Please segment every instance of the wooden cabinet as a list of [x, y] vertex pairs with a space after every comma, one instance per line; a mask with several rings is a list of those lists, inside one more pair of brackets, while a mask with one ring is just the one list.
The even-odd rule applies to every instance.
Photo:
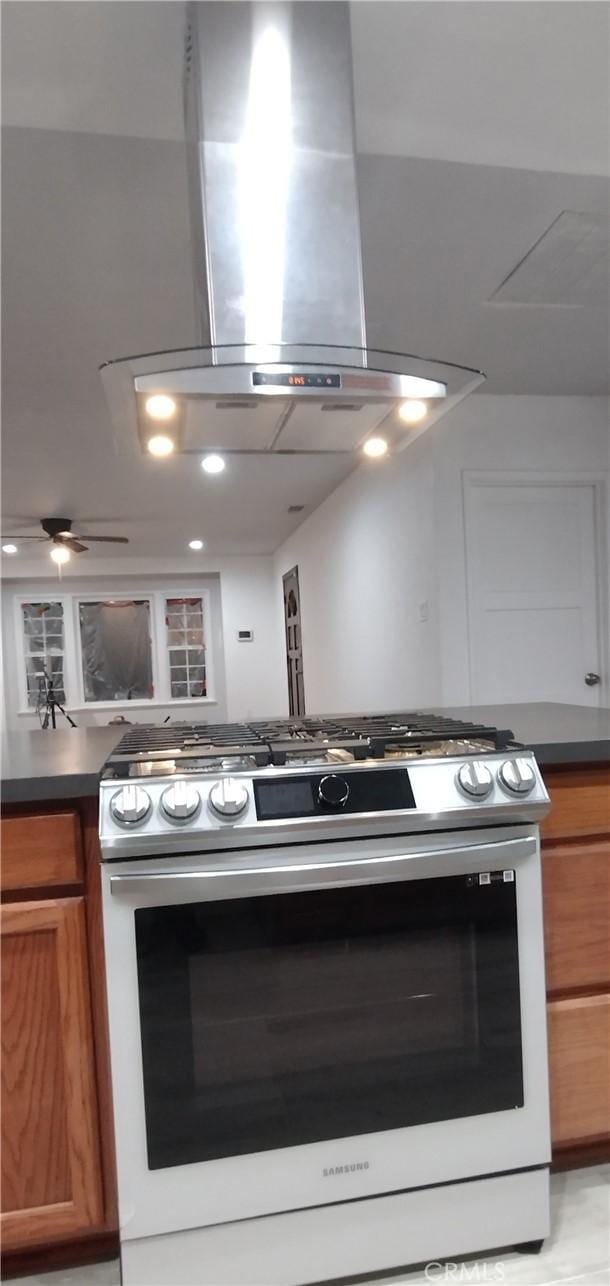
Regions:
[[595, 1143], [606, 1138], [610, 1132], [610, 994], [551, 1002], [548, 1009], [551, 1068], [551, 1107], [553, 1142], [556, 1148]]
[[10, 817], [2, 820], [2, 844], [1, 887], [3, 892], [50, 886], [78, 884], [83, 879], [79, 818], [75, 811]]
[[77, 1234], [99, 1225], [103, 1214], [95, 1081], [83, 898], [74, 897], [4, 905], [0, 910], [2, 941], [2, 1242], [5, 1250]]
[[118, 1244], [99, 886], [99, 858], [95, 802], [69, 808], [50, 805], [33, 816], [20, 809], [2, 819], [2, 904], [0, 908], [2, 1012], [1, 1031], [2, 1178], [0, 1224], [4, 1273], [8, 1275], [116, 1253]]
[[565, 842], [545, 846], [543, 850], [543, 871], [545, 904], [547, 989], [550, 995], [587, 990], [594, 988], [610, 991], [610, 841], [604, 838], [573, 843]]
[[542, 844], [548, 1008], [552, 1133], [555, 1159], [569, 1163], [571, 1154], [585, 1158], [587, 1149], [596, 1157], [610, 1150], [610, 766], [594, 765], [544, 773], [553, 807], [542, 828]]
[[552, 808], [541, 828], [543, 841], [594, 835], [610, 835], [610, 766], [594, 764], [564, 769], [550, 769], [543, 774], [552, 800]]

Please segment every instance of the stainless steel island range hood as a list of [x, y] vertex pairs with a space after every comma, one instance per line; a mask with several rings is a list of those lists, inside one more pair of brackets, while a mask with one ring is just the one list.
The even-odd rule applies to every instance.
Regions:
[[482, 381], [482, 373], [441, 361], [367, 349], [355, 150], [349, 5], [332, 1], [196, 3], [187, 6], [184, 86], [194, 274], [202, 346], [114, 360], [101, 367], [112, 414], [122, 431], [137, 431], [142, 448], [187, 452], [292, 453], [356, 452], [367, 443], [400, 448]]

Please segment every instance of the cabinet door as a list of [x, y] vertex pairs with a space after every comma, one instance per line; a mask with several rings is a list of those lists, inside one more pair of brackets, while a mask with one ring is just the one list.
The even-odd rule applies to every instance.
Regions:
[[2, 860], [0, 878], [2, 891], [26, 889], [34, 890], [44, 886], [78, 884], [83, 880], [79, 817], [72, 811], [25, 816], [3, 817], [1, 824]]
[[554, 1148], [610, 1138], [610, 994], [551, 1002], [548, 1007], [552, 1130]]
[[543, 850], [543, 867], [547, 990], [552, 994], [589, 989], [610, 990], [610, 838], [545, 846]]
[[100, 1225], [103, 1216], [97, 1111], [83, 898], [70, 898], [6, 905], [0, 908], [2, 943], [2, 1239], [4, 1251], [66, 1238]]
[[544, 769], [544, 778], [551, 801], [551, 810], [541, 825], [542, 842], [581, 836], [607, 835], [610, 831], [610, 768], [604, 764], [588, 765], [584, 768], [554, 769]]

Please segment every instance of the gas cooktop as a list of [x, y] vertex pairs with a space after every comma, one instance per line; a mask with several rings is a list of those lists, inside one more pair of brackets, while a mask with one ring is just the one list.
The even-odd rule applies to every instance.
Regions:
[[231, 724], [198, 724], [132, 725], [110, 757], [102, 775], [100, 798], [100, 837], [103, 856], [108, 860], [145, 854], [182, 854], [203, 849], [314, 841], [423, 830], [535, 820], [549, 803], [532, 754], [514, 742], [512, 732], [423, 712], [398, 712], [380, 715], [312, 717]]
[[280, 719], [239, 724], [186, 723], [131, 726], [106, 763], [104, 777], [167, 775], [172, 772], [236, 772], [271, 766], [354, 763], [369, 760], [406, 759], [427, 756], [441, 757], [482, 753], [516, 746], [512, 732], [423, 712], [401, 712], [391, 714]]

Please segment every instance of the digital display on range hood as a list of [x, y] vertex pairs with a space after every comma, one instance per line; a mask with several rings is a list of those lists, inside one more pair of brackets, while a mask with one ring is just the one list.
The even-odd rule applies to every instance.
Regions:
[[306, 372], [284, 373], [270, 373], [254, 371], [251, 376], [253, 386], [290, 387], [323, 388], [334, 388], [339, 390], [342, 386], [341, 375], [337, 373], [329, 374], [314, 374]]

